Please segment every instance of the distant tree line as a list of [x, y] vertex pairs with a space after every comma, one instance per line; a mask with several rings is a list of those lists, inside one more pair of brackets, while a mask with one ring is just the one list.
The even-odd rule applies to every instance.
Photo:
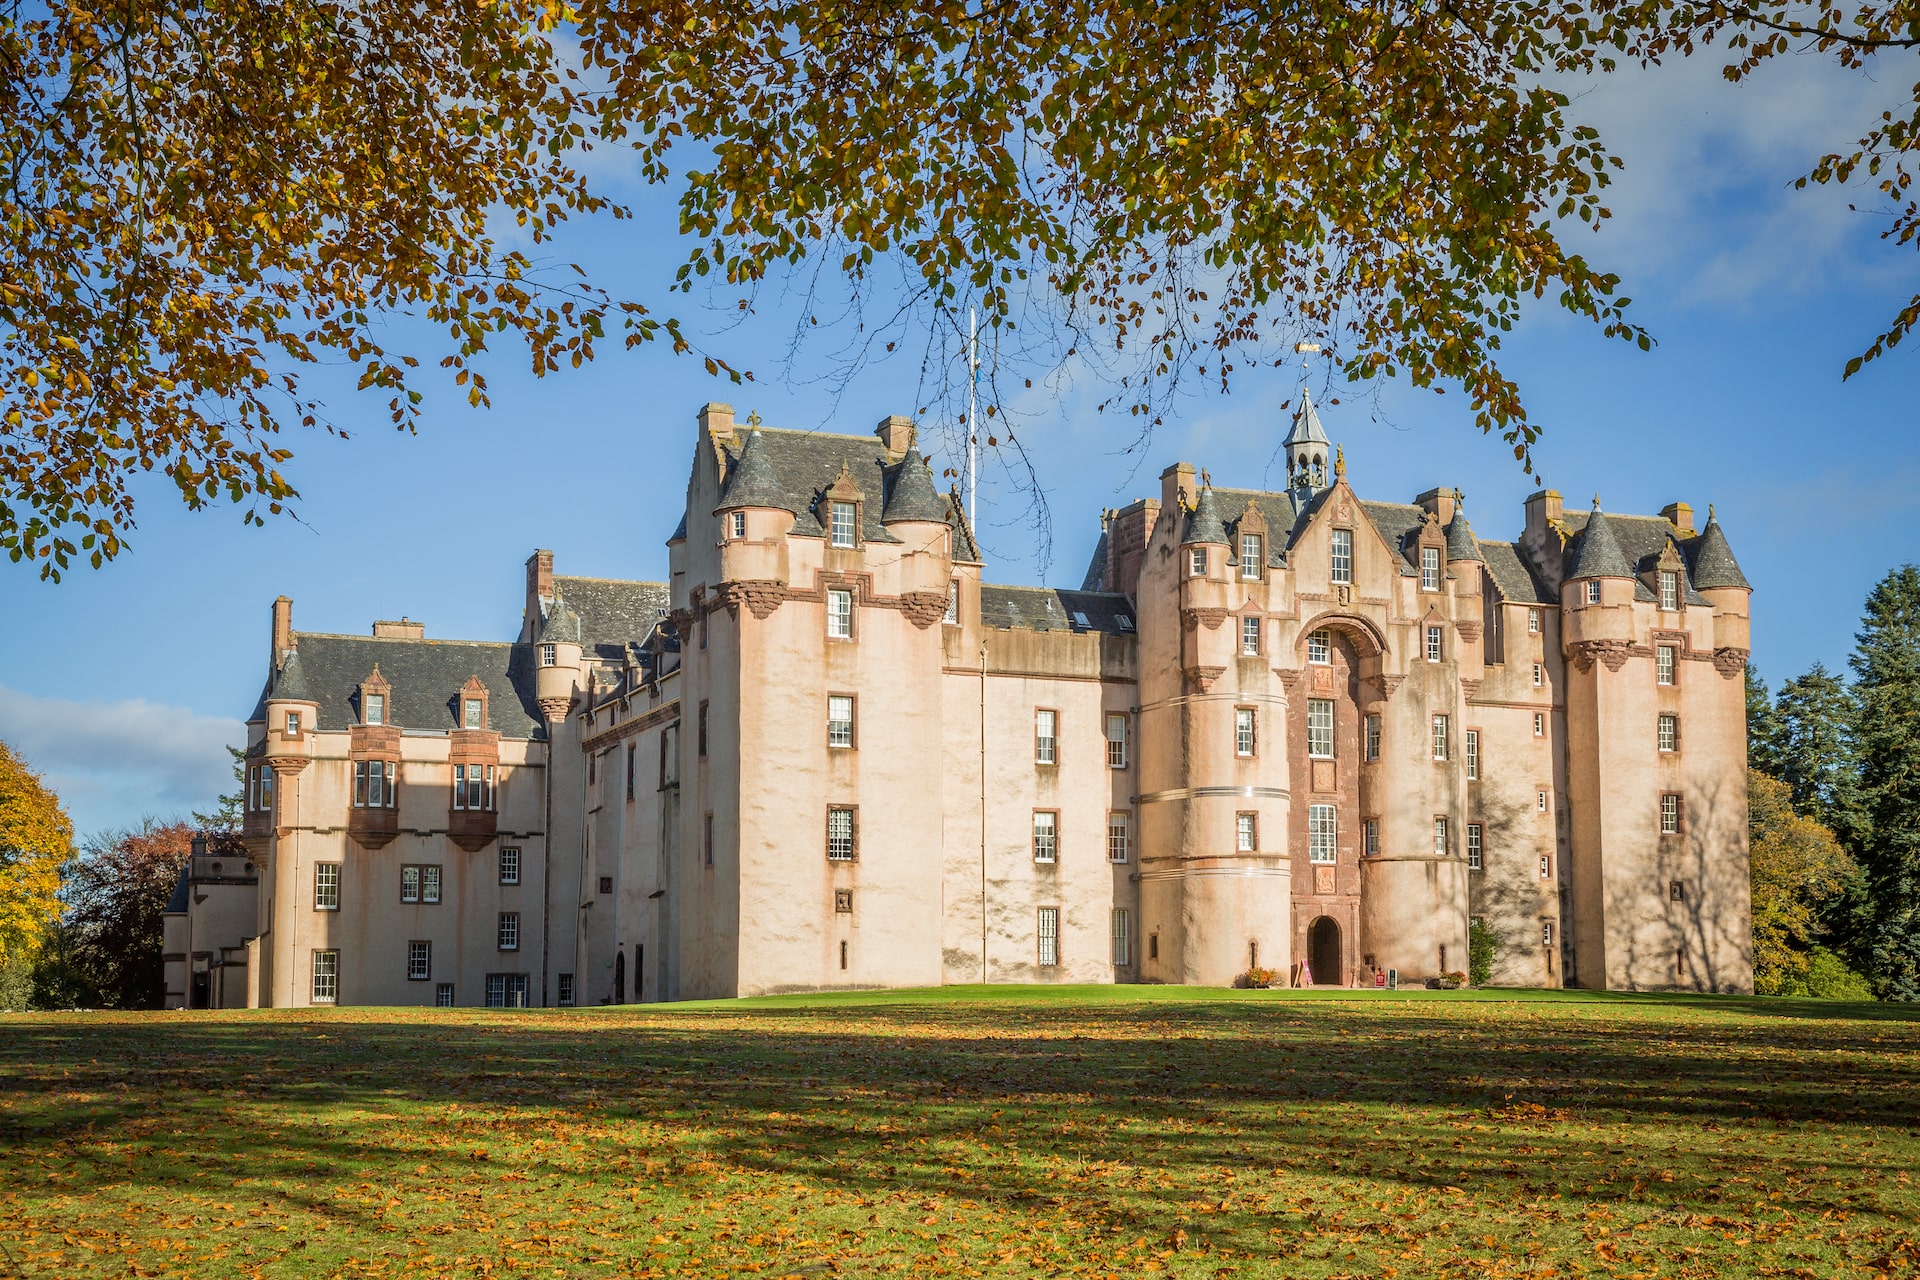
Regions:
[[1746, 672], [1756, 989], [1765, 994], [1920, 1000], [1920, 569], [1909, 563], [1890, 572], [1870, 593], [1846, 679], [1818, 664], [1772, 693], [1752, 665]]

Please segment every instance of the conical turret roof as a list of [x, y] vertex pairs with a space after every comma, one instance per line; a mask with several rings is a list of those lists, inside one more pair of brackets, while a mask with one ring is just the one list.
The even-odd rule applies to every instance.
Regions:
[[929, 466], [916, 447], [910, 444], [901, 462], [893, 470], [882, 516], [883, 525], [903, 521], [944, 522], [947, 518], [948, 506], [937, 494]]
[[1195, 507], [1188, 517], [1183, 544], [1200, 543], [1228, 544], [1229, 540], [1224, 523], [1221, 518], [1211, 485], [1201, 488]]
[[572, 611], [556, 587], [551, 606], [547, 611], [538, 639], [538, 643], [581, 643], [581, 623], [578, 615]]
[[762, 443], [762, 432], [756, 427], [749, 435], [728, 477], [717, 511], [750, 507], [758, 507], [794, 511], [788, 500], [782, 491]]
[[1301, 401], [1295, 413], [1291, 430], [1282, 446], [1292, 446], [1306, 444], [1330, 444], [1329, 439], [1323, 429], [1308, 391], [1304, 386], [1301, 391]]
[[270, 699], [281, 700], [313, 701], [296, 648], [289, 655], [276, 674], [269, 695]]
[[1567, 580], [1604, 577], [1631, 578], [1635, 576], [1615, 533], [1601, 509], [1596, 497], [1594, 508], [1576, 546], [1573, 558], [1566, 574]]
[[1456, 508], [1455, 514], [1445, 530], [1447, 560], [1452, 561], [1474, 561], [1485, 563], [1485, 558], [1465, 516], [1463, 510]]
[[1700, 590], [1730, 587], [1751, 589], [1750, 584], [1739, 567], [1722, 530], [1710, 507], [1709, 519], [1694, 549], [1692, 560], [1693, 588]]

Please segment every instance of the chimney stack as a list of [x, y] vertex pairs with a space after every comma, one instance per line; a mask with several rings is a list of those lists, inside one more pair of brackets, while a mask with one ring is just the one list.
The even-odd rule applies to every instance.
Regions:
[[1545, 536], [1549, 523], [1561, 520], [1563, 516], [1563, 503], [1561, 494], [1554, 490], [1544, 489], [1528, 497], [1525, 502], [1526, 522], [1526, 537], [1531, 543]]
[[912, 419], [902, 415], [890, 415], [880, 420], [875, 433], [890, 454], [902, 454], [915, 443], [916, 429]]
[[289, 596], [281, 595], [272, 604], [272, 640], [271, 665], [277, 671], [284, 656], [292, 647], [291, 608], [292, 602]]
[[1676, 502], [1668, 505], [1661, 510], [1660, 515], [1670, 521], [1681, 536], [1691, 536], [1695, 534], [1693, 510], [1688, 503]]
[[424, 625], [404, 617], [400, 620], [376, 620], [373, 624], [372, 633], [375, 638], [424, 639]]
[[734, 409], [729, 403], [709, 402], [699, 411], [698, 420], [702, 432], [717, 438], [731, 438], [734, 433]]
[[1415, 504], [1434, 514], [1443, 529], [1450, 524], [1457, 509], [1458, 490], [1450, 487], [1438, 487], [1420, 494], [1415, 500]]

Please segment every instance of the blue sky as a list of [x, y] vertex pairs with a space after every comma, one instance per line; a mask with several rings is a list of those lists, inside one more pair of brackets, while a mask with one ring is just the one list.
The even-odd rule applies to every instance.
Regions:
[[[355, 438], [292, 437], [300, 519], [250, 530], [230, 508], [189, 515], [160, 488], [143, 497], [132, 550], [102, 572], [76, 571], [56, 587], [0, 564], [0, 733], [50, 778], [84, 833], [207, 805], [228, 780], [223, 743], [237, 740], [265, 673], [270, 600], [287, 593], [301, 630], [364, 632], [373, 619], [409, 615], [439, 637], [510, 638], [517, 624], [524, 558], [536, 547], [554, 548], [561, 573], [658, 579], [682, 498], [698, 406], [720, 398], [777, 426], [867, 432], [882, 415], [917, 408], [918, 355], [867, 368], [837, 393], [809, 355], [790, 378], [776, 374], [793, 329], [781, 310], [728, 328], [693, 302], [690, 316], [718, 349], [764, 376], [745, 388], [714, 381], [695, 360], [608, 345], [595, 365], [536, 381], [509, 350], [491, 368], [495, 407], [476, 413], [447, 388], [427, 386], [435, 411], [418, 437], [393, 433], [377, 399], [339, 392], [331, 407]], [[1616, 272], [1660, 344], [1650, 355], [1603, 341], [1591, 326], [1539, 307], [1510, 342], [1506, 362], [1548, 434], [1537, 452], [1544, 478], [1572, 504], [1651, 514], [1671, 500], [1715, 505], [1755, 590], [1755, 660], [1774, 684], [1818, 661], [1842, 667], [1869, 587], [1896, 564], [1920, 557], [1920, 366], [1903, 350], [1843, 385], [1839, 371], [1920, 284], [1920, 257], [1878, 240], [1879, 220], [1847, 209], [1848, 193], [1788, 189], [1809, 158], [1847, 143], [1914, 75], [1912, 65], [1852, 76], [1811, 58], [1785, 60], [1745, 86], [1724, 85], [1712, 60], [1582, 84], [1573, 112], [1595, 124], [1629, 166], [1611, 195], [1616, 218], [1599, 233], [1567, 232], [1581, 252]], [[1227, 395], [1195, 393], [1139, 453], [1126, 424], [1092, 412], [1100, 390], [1083, 379], [1056, 397], [1027, 397], [1024, 436], [1046, 482], [1054, 554], [1041, 563], [1029, 504], [986, 459], [980, 525], [992, 580], [1076, 585], [1098, 533], [1098, 510], [1156, 491], [1162, 467], [1186, 459], [1235, 487], [1275, 482], [1274, 457], [1297, 374], [1249, 376]], [[1531, 483], [1502, 444], [1472, 430], [1464, 398], [1391, 385], [1322, 411], [1363, 495], [1401, 501], [1440, 483], [1460, 486], [1481, 536], [1512, 538]], [[623, 183], [617, 160], [603, 174], [643, 215], [577, 238], [568, 251], [613, 285], [648, 295], [682, 260], [670, 208]]]

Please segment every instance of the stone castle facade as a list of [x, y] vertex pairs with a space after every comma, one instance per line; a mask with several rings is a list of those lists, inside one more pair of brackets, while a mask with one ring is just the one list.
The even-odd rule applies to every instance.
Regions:
[[1718, 525], [1677, 502], [1655, 517], [1568, 512], [1550, 490], [1529, 497], [1516, 541], [1479, 540], [1448, 487], [1403, 504], [1361, 499], [1305, 398], [1287, 441], [1289, 485], [1279, 493], [1213, 487], [1183, 463], [1163, 472], [1160, 494], [1103, 514], [1103, 536], [1079, 590], [992, 586], [958, 499], [938, 493], [907, 418], [887, 418], [871, 436], [749, 427], [718, 403], [701, 410], [683, 518], [668, 540], [667, 583], [562, 577], [545, 550], [528, 560], [523, 626], [511, 642], [442, 641], [411, 622], [376, 622], [370, 637], [297, 633], [285, 597], [274, 604], [269, 675], [249, 726], [244, 866], [193, 863], [168, 916], [168, 986], [173, 1003], [563, 1005], [951, 983], [1148, 982], [1223, 984], [1255, 965], [1342, 987], [1394, 968], [1408, 981], [1466, 968], [1470, 920], [1498, 934], [1498, 985], [1751, 991], [1743, 679], [1751, 592]]

